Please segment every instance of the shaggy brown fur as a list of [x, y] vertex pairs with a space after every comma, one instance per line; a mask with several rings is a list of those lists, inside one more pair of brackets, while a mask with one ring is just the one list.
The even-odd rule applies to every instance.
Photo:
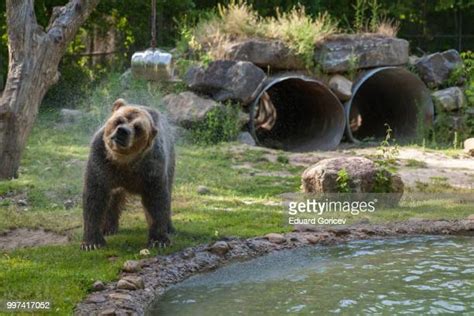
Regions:
[[175, 160], [172, 136], [166, 121], [159, 112], [147, 107], [127, 104], [124, 100], [118, 99], [113, 106], [112, 114], [105, 124], [95, 135], [92, 141], [90, 154], [86, 170], [83, 197], [84, 238], [81, 248], [88, 251], [105, 245], [104, 235], [115, 234], [118, 230], [120, 213], [127, 193], [136, 194], [141, 196], [149, 228], [149, 234], [148, 238], [149, 246], [167, 246], [170, 242], [168, 233], [172, 231], [171, 214], [170, 210], [172, 185], [174, 174]]

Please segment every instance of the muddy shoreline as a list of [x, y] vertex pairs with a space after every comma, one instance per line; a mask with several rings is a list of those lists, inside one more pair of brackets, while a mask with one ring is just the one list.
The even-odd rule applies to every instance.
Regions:
[[333, 245], [354, 240], [371, 239], [378, 239], [386, 237], [417, 235], [465, 235], [474, 236], [474, 220], [429, 220], [413, 219], [408, 221], [388, 224], [357, 224], [348, 226], [328, 227], [299, 226], [294, 232], [283, 234], [270, 234], [265, 237], [258, 237], [246, 239], [226, 238], [214, 243], [188, 248], [176, 253], [166, 256], [161, 256], [140, 260], [141, 270], [134, 273], [121, 272], [120, 277], [130, 276], [143, 278], [145, 288], [134, 290], [117, 289], [117, 282], [112, 282], [106, 285], [104, 290], [92, 293], [76, 306], [74, 311], [75, 315], [143, 315], [153, 300], [164, 292], [169, 286], [182, 281], [195, 274], [214, 270], [226, 264], [252, 259], [276, 251], [291, 249], [311, 245]]

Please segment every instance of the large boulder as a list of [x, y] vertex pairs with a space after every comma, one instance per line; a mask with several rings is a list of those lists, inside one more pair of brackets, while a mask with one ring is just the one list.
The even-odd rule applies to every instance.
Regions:
[[321, 66], [322, 70], [329, 73], [342, 72], [346, 72], [350, 70], [383, 66], [392, 66], [403, 65], [408, 63], [409, 44], [406, 40], [378, 35], [372, 35], [360, 34], [348, 35], [344, 34], [330, 37], [318, 43], [315, 50], [315, 62]]
[[428, 86], [432, 88], [437, 87], [445, 83], [449, 78], [452, 72], [459, 67], [461, 67], [463, 62], [458, 52], [453, 49], [449, 49], [451, 50], [431, 54], [419, 59], [415, 64], [416, 70], [420, 77]]
[[179, 94], [170, 94], [165, 96], [162, 101], [168, 113], [170, 119], [179, 126], [186, 128], [191, 128], [205, 119], [207, 114], [212, 110], [223, 106], [210, 98], [203, 98], [190, 91], [186, 91]]
[[282, 42], [278, 40], [249, 39], [243, 41], [231, 43], [225, 47], [225, 57], [232, 60], [249, 61], [256, 65], [265, 69], [269, 67], [273, 69], [292, 70], [298, 70], [305, 69], [305, 65], [302, 58], [291, 52], [289, 48]]
[[469, 138], [464, 141], [464, 151], [469, 154], [469, 155], [474, 157], [474, 138]]
[[[376, 187], [376, 176], [379, 171], [378, 167], [372, 160], [361, 157], [341, 157], [335, 158], [325, 159], [308, 168], [303, 172], [302, 179], [302, 188], [305, 193], [338, 193], [338, 173], [343, 169], [347, 172], [348, 178], [348, 185], [352, 193], [371, 193], [375, 191]], [[402, 180], [398, 175], [392, 174], [387, 171], [382, 171], [386, 177], [390, 180], [390, 189], [388, 193], [398, 193], [400, 198], [404, 188]]]
[[234, 100], [246, 105], [255, 99], [257, 95], [263, 87], [263, 83], [266, 78], [265, 73], [259, 68], [250, 62], [225, 60], [221, 60], [210, 63], [206, 69], [199, 67], [192, 67], [186, 74], [184, 80], [191, 90], [197, 91], [211, 96], [214, 100], [219, 101]]
[[446, 112], [458, 110], [466, 105], [467, 101], [465, 96], [462, 90], [458, 87], [452, 87], [434, 92], [432, 94], [432, 98], [437, 108], [442, 111], [448, 111]]

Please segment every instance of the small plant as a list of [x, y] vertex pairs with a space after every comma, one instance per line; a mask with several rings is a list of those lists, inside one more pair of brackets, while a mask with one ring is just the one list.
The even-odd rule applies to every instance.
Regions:
[[[356, 0], [356, 2], [353, 6], [355, 12], [353, 24], [353, 30], [358, 33], [372, 33], [391, 37], [395, 37], [399, 31], [400, 23], [396, 20], [385, 17], [382, 13], [382, 6], [378, 0]], [[367, 17], [367, 10], [369, 13], [369, 17]]]
[[314, 19], [306, 13], [304, 6], [299, 5], [288, 12], [282, 12], [278, 9], [276, 18], [269, 18], [263, 21], [263, 31], [264, 37], [281, 40], [286, 43], [289, 48], [302, 58], [308, 68], [314, 68], [313, 56], [315, 43], [332, 34], [337, 32], [338, 28], [337, 23], [330, 15], [325, 12], [320, 14]]
[[209, 112], [208, 113], [204, 121], [200, 123], [195, 127], [190, 130], [191, 139], [194, 143], [202, 145], [216, 144], [222, 142], [234, 140], [240, 131], [239, 112], [238, 108], [230, 104], [225, 105], [214, 109]]
[[459, 135], [458, 131], [456, 131], [454, 132], [453, 145], [453, 149], [457, 149], [458, 147], [459, 141], [459, 137], [458, 133]]
[[369, 2], [369, 6], [371, 15], [369, 24], [370, 30], [370, 31], [375, 33], [378, 29], [381, 20], [380, 17], [380, 12], [381, 6], [378, 2], [377, 0], [370, 0]]
[[337, 189], [339, 193], [350, 193], [351, 191], [349, 183], [350, 179], [350, 177], [346, 169], [344, 168], [338, 171], [336, 181], [337, 185]]
[[348, 78], [352, 81], [354, 81], [356, 77], [358, 68], [359, 62], [358, 56], [352, 52], [349, 57], [348, 64]]
[[365, 21], [365, 14], [367, 7], [366, 0], [356, 0], [356, 2], [353, 6], [355, 11], [354, 22], [354, 28], [355, 32], [364, 32], [366, 28]]
[[380, 18], [378, 24], [373, 31], [373, 33], [389, 37], [396, 37], [400, 28], [400, 22], [392, 19], [386, 18]]
[[288, 164], [289, 163], [289, 159], [286, 155], [282, 154], [281, 154], [277, 156], [277, 162], [284, 164]]
[[408, 159], [406, 162], [405, 166], [407, 167], [416, 168], [427, 168], [427, 166], [426, 162], [414, 159]]
[[379, 152], [376, 156], [375, 163], [378, 167], [377, 171], [375, 175], [375, 183], [373, 189], [374, 193], [387, 193], [391, 192], [391, 181], [390, 174], [396, 170], [396, 157], [398, 156], [399, 152], [398, 146], [392, 136], [393, 131], [387, 123], [385, 124], [386, 130], [386, 134], [385, 138], [381, 142], [379, 148]]

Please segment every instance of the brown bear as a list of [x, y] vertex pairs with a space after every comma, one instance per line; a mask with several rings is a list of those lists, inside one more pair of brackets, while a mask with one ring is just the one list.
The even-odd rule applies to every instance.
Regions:
[[138, 105], [129, 105], [123, 99], [119, 99], [114, 102], [111, 116], [95, 135], [92, 140], [90, 153], [86, 169], [83, 196], [84, 235], [81, 249], [88, 250], [99, 248], [107, 243], [103, 236], [116, 233], [118, 229], [120, 213], [125, 201], [125, 197], [127, 193], [140, 195], [149, 227], [148, 246], [152, 247], [156, 246], [163, 247], [167, 246], [170, 242], [168, 235], [173, 229], [171, 221], [171, 195], [175, 164], [175, 159], [172, 133], [168, 124], [162, 114], [151, 108]]

